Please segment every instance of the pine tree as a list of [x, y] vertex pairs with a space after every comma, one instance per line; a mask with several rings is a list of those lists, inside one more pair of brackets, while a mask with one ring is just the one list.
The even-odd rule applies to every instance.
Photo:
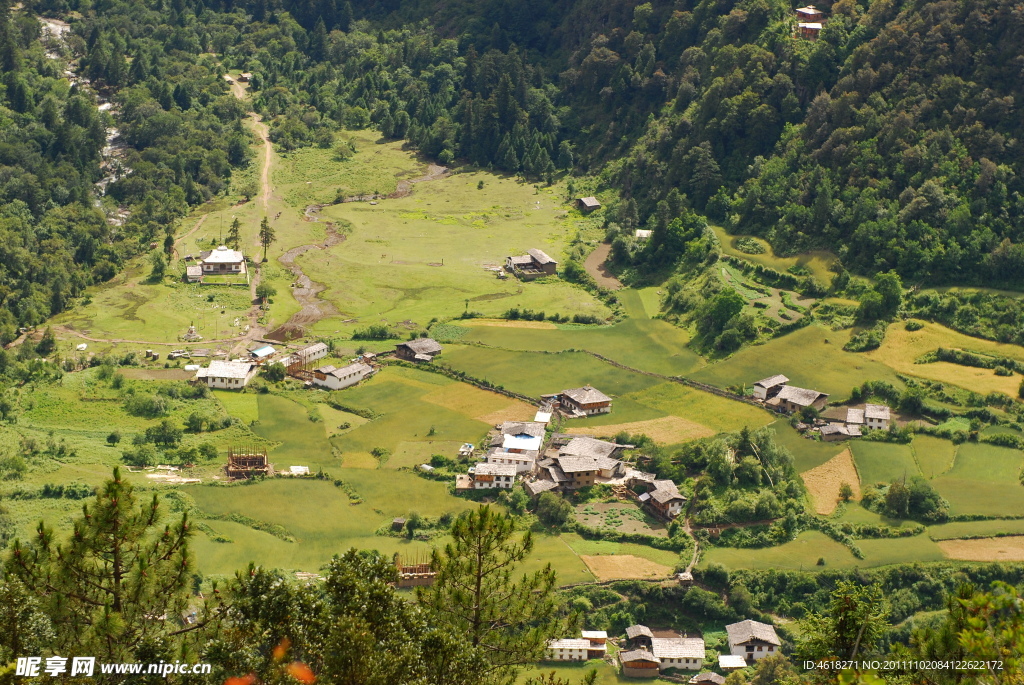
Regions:
[[315, 61], [322, 61], [325, 59], [327, 50], [327, 35], [326, 26], [323, 17], [319, 17], [309, 39], [309, 54]]
[[274, 230], [270, 225], [267, 217], [264, 217], [261, 222], [259, 233], [259, 239], [264, 251], [263, 262], [267, 262], [267, 249], [274, 241], [276, 236]]
[[112, 662], [135, 661], [135, 655], [170, 658], [181, 645], [179, 636], [192, 630], [179, 630], [174, 622], [161, 618], [179, 615], [187, 606], [187, 587], [193, 568], [188, 542], [191, 532], [186, 514], [172, 525], [161, 526], [161, 502], [155, 493], [151, 502], [139, 504], [131, 486], [115, 468], [113, 475], [100, 489], [94, 501], [83, 506], [82, 516], [73, 522], [73, 530], [67, 542], [57, 544], [53, 531], [40, 522], [36, 537], [30, 545], [15, 539], [6, 567], [39, 601], [44, 612], [50, 617], [57, 634], [48, 646], [57, 654], [96, 656], [98, 661]]
[[239, 219], [235, 217], [230, 225], [226, 240], [226, 244], [234, 249], [238, 248], [240, 240], [240, 228], [241, 224]]
[[353, 10], [350, 2], [346, 1], [340, 8], [338, 19], [335, 28], [347, 33], [350, 30], [353, 19]]
[[550, 566], [514, 580], [513, 573], [533, 549], [532, 535], [527, 531], [520, 539], [511, 517], [496, 513], [486, 505], [457, 519], [451, 530], [453, 541], [442, 551], [435, 551], [432, 562], [438, 574], [431, 588], [420, 588], [417, 594], [419, 603], [428, 610], [437, 625], [446, 627], [453, 635], [464, 636], [474, 649], [481, 649], [490, 662], [489, 673], [501, 675], [515, 666], [534, 662], [542, 655], [548, 640], [558, 635], [569, 634], [575, 619], [562, 617], [555, 591], [556, 574]]

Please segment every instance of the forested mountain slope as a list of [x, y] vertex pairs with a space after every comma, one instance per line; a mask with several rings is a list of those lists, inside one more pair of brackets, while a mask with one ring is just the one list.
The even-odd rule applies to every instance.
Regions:
[[285, 0], [283, 4], [301, 23], [289, 33], [299, 56], [290, 61], [270, 43], [249, 62], [278, 88], [276, 110], [302, 104], [352, 126], [367, 116], [388, 135], [405, 136], [442, 161], [458, 158], [540, 178], [570, 164], [580, 171], [603, 171], [606, 184], [621, 195], [620, 221], [663, 229], [672, 218], [670, 191], [677, 189], [692, 207], [740, 232], [761, 233], [784, 251], [826, 246], [838, 250], [849, 268], [866, 273], [895, 268], [914, 282], [1013, 282], [1024, 268], [1021, 128], [1024, 16], [1012, 0], [951, 1], [843, 0], [825, 8], [831, 17], [817, 42], [794, 37], [794, 4], [785, 0], [682, 0], [662, 2], [430, 3], [415, 0], [347, 4]]
[[[106, 3], [102, 9], [49, 1], [12, 9], [8, 0], [0, 0], [0, 255], [0, 344], [13, 339], [18, 326], [36, 325], [65, 308], [86, 286], [112, 278], [130, 257], [150, 248], [151, 241], [164, 246], [190, 205], [201, 203], [223, 189], [234, 165], [243, 164], [249, 154], [247, 136], [239, 125], [245, 109], [228, 93], [214, 58], [202, 57], [216, 24], [202, 26], [193, 16], [139, 3]], [[101, 153], [115, 124], [126, 146], [119, 160], [122, 172], [106, 186], [106, 197], [95, 184], [110, 171], [101, 169]], [[65, 16], [72, 8], [71, 29], [62, 41], [43, 34], [39, 16]], [[112, 102], [111, 111], [99, 111], [98, 93]]]

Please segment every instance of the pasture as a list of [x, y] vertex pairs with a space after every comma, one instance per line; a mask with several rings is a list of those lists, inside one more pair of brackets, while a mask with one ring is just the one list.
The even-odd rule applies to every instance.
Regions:
[[957, 386], [983, 394], [991, 392], [1001, 392], [1015, 397], [1021, 380], [1018, 375], [1003, 377], [995, 375], [992, 369], [977, 368], [945, 362], [915, 364], [917, 358], [940, 347], [964, 349], [999, 357], [1006, 357], [1024, 361], [1024, 348], [968, 336], [935, 323], [923, 323], [923, 329], [909, 332], [900, 321], [889, 326], [885, 339], [878, 349], [865, 353], [866, 357], [884, 364], [897, 372]]
[[901, 478], [909, 478], [921, 474], [909, 445], [861, 440], [856, 440], [851, 443], [851, 447], [861, 479], [861, 484], [865, 486], [881, 483], [888, 483]]
[[1019, 477], [1022, 465], [1022, 453], [1018, 450], [991, 445], [967, 442], [959, 446], [952, 468], [947, 472], [933, 479], [932, 484], [945, 499], [949, 501], [951, 514], [977, 514], [991, 516], [1024, 516], [1024, 487], [1020, 485]]
[[597, 675], [594, 685], [616, 685], [636, 682], [635, 678], [628, 678], [619, 673], [612, 664], [600, 659], [595, 659], [585, 662], [572, 663], [562, 662], [546, 662], [526, 668], [520, 671], [515, 681], [517, 685], [522, 685], [532, 678], [535, 679], [553, 674], [557, 682], [579, 683], [590, 671], [595, 671]]
[[795, 469], [799, 472], [807, 471], [825, 463], [843, 451], [844, 447], [843, 443], [831, 443], [805, 438], [793, 428], [789, 424], [787, 420], [780, 418], [769, 426], [775, 431], [775, 439], [777, 443], [786, 448], [793, 454]]
[[839, 454], [823, 464], [800, 474], [804, 481], [811, 499], [815, 512], [824, 515], [831, 514], [835, 509], [839, 500], [841, 487], [843, 483], [849, 484], [853, 491], [852, 501], [858, 501], [861, 495], [858, 475], [854, 462], [852, 453], [849, 449], [845, 449]]
[[212, 395], [218, 400], [225, 411], [230, 415], [241, 420], [245, 425], [259, 420], [258, 395], [250, 392], [241, 392], [226, 390], [213, 390]]
[[[668, 550], [662, 550], [634, 543], [624, 543], [601, 540], [588, 540], [575, 533], [567, 533], [560, 536], [563, 542], [576, 554], [582, 557], [619, 556], [627, 555], [643, 559], [649, 562], [666, 567], [673, 568], [679, 563], [680, 559], [678, 553]], [[689, 552], [685, 556], [689, 561]]]
[[996, 519], [994, 520], [970, 521], [958, 521], [937, 525], [929, 526], [928, 533], [931, 538], [936, 541], [980, 537], [991, 537], [1007, 535], [1024, 535], [1024, 519]]
[[619, 579], [666, 579], [672, 576], [673, 567], [664, 565], [642, 558], [631, 555], [581, 555], [581, 559], [585, 562], [598, 581], [603, 581]]
[[1008, 536], [1010, 537], [989, 538], [966, 540], [944, 540], [937, 544], [949, 558], [953, 559], [982, 562], [1008, 562], [1017, 563], [1024, 562], [1024, 536]]
[[912, 451], [922, 474], [927, 478], [933, 478], [946, 472], [952, 467], [957, 453], [957, 446], [950, 441], [932, 436], [920, 434], [915, 436], [911, 444]]
[[755, 428], [767, 425], [773, 421], [772, 415], [761, 408], [701, 391], [688, 386], [670, 382], [665, 382], [627, 395], [629, 399], [672, 416], [680, 417], [703, 425], [715, 432], [734, 431], [746, 426]]
[[760, 345], [745, 347], [727, 359], [712, 364], [691, 375], [693, 379], [721, 387], [741, 385], [749, 387], [762, 378], [781, 373], [790, 378], [790, 384], [818, 390], [832, 395], [833, 401], [849, 398], [850, 390], [868, 380], [885, 380], [901, 388], [902, 384], [890, 368], [861, 354], [843, 351], [843, 345], [850, 339], [851, 331], [832, 331], [816, 324], [812, 324]]

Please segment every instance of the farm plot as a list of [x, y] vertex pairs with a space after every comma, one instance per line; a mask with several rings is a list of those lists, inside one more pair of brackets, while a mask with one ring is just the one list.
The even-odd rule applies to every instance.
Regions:
[[[623, 543], [601, 540], [587, 540], [576, 534], [562, 534], [561, 538], [575, 553], [581, 556], [589, 556], [593, 557], [631, 555], [662, 566], [672, 567], [680, 561], [679, 556], [676, 552], [658, 549], [644, 545], [633, 543]], [[686, 555], [688, 561], [690, 556]]]
[[670, 382], [664, 382], [657, 385], [629, 394], [628, 398], [653, 409], [703, 425], [715, 432], [738, 430], [745, 426], [755, 428], [767, 425], [773, 421], [772, 415], [763, 409], [744, 403], [703, 392], [687, 386]]
[[947, 540], [936, 543], [950, 559], [984, 562], [1024, 562], [1024, 536], [1009, 536], [1005, 537], [964, 540]]
[[664, 524], [646, 513], [634, 504], [626, 502], [606, 502], [580, 505], [576, 507], [576, 519], [582, 524], [592, 528], [605, 528], [627, 533], [640, 533], [662, 537], [667, 537], [668, 533]]
[[852, 442], [852, 450], [861, 479], [861, 485], [873, 485], [877, 483], [889, 483], [900, 478], [910, 478], [916, 475], [921, 475], [912, 453], [909, 445], [877, 442], [862, 440]]
[[840, 495], [840, 490], [843, 483], [849, 484], [853, 491], [853, 500], [859, 500], [861, 495], [858, 475], [851, 451], [847, 449], [823, 464], [801, 474], [812, 500], [816, 513], [824, 515], [831, 514], [837, 505]]
[[1024, 348], [1014, 345], [994, 342], [971, 337], [934, 323], [924, 323], [920, 330], [908, 332], [902, 323], [890, 325], [882, 345], [878, 349], [865, 353], [867, 357], [884, 364], [898, 372], [958, 386], [984, 394], [991, 392], [1002, 392], [1012, 396], [1016, 395], [1020, 379], [1017, 375], [1003, 377], [995, 375], [992, 369], [976, 368], [945, 362], [922, 364], [914, 363], [917, 358], [940, 347], [972, 350], [983, 354], [1011, 358], [1024, 361]]
[[258, 394], [225, 390], [213, 390], [212, 394], [220, 403], [226, 412], [231, 416], [237, 418], [245, 424], [249, 424], [259, 419]]
[[666, 416], [661, 418], [624, 423], [598, 425], [591, 423], [584, 425], [572, 425], [564, 430], [569, 434], [590, 435], [607, 438], [611, 438], [622, 432], [632, 435], [641, 434], [646, 435], [656, 442], [664, 444], [675, 444], [690, 440], [715, 435], [715, 431], [701, 424], [676, 416]]
[[959, 447], [953, 467], [948, 472], [933, 479], [932, 484], [945, 499], [950, 502], [950, 514], [976, 514], [992, 516], [1024, 516], [1024, 489], [1019, 480], [1023, 457], [1019, 450], [975, 443], [965, 443]]
[[892, 369], [863, 355], [843, 351], [843, 346], [849, 339], [851, 331], [832, 331], [817, 325], [810, 325], [763, 344], [744, 348], [729, 358], [706, 367], [692, 375], [693, 379], [722, 387], [741, 385], [750, 386], [762, 378], [781, 373], [789, 377], [792, 385], [814, 389], [831, 394], [834, 400], [848, 397], [851, 389], [867, 380], [884, 380], [902, 388], [901, 383]]
[[330, 444], [320, 417], [316, 414], [317, 421], [312, 421], [313, 414], [297, 402], [272, 394], [260, 394], [258, 401], [260, 420], [253, 428], [253, 432], [269, 441], [280, 444], [269, 451], [268, 455], [277, 470], [284, 470], [293, 465], [306, 465], [314, 472], [319, 468], [329, 470], [339, 465], [337, 459], [333, 458]]
[[961, 521], [929, 526], [928, 531], [929, 537], [936, 541], [973, 538], [992, 537], [1011, 535], [1024, 535], [1024, 519], [1016, 519], [999, 520]]
[[927, 478], [933, 478], [946, 472], [952, 467], [957, 453], [957, 447], [951, 441], [927, 435], [916, 435], [911, 445], [913, 452], [922, 473]]
[[618, 579], [652, 579], [667, 578], [671, 576], [674, 567], [664, 565], [631, 555], [601, 555], [597, 556], [581, 555], [581, 559], [586, 563], [598, 581], [602, 581]]
[[794, 455], [794, 466], [798, 472], [807, 471], [823, 464], [837, 455], [843, 449], [842, 445], [805, 438], [783, 419], [779, 419], [770, 425], [775, 432], [775, 438], [777, 443], [787, 448]]

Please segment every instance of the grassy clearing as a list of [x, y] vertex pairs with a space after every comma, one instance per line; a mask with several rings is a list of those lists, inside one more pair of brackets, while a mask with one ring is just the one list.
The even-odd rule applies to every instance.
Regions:
[[902, 388], [901, 383], [890, 368], [861, 354], [846, 352], [841, 348], [850, 339], [850, 331], [832, 331], [817, 325], [810, 325], [761, 345], [744, 348], [726, 360], [710, 365], [692, 375], [694, 379], [722, 387], [741, 385], [749, 387], [758, 380], [779, 373], [784, 374], [791, 379], [791, 384], [819, 390], [840, 399], [848, 397], [851, 389], [867, 380], [884, 380]]
[[536, 678], [550, 674], [554, 674], [555, 678], [574, 683], [578, 683], [590, 670], [597, 671], [597, 678], [594, 685], [614, 685], [624, 683], [635, 683], [636, 679], [625, 677], [618, 672], [613, 665], [603, 660], [596, 659], [585, 662], [577, 663], [551, 662], [524, 669], [519, 672], [516, 683], [521, 685], [531, 678]]
[[[570, 233], [574, 231], [574, 220], [562, 218], [565, 212], [556, 188], [535, 189], [531, 185], [483, 172], [457, 174], [443, 179], [416, 184], [411, 195], [398, 199], [380, 200], [376, 206], [360, 202], [324, 207], [322, 219], [348, 221], [353, 228], [344, 242], [328, 250], [307, 252], [297, 260], [312, 279], [329, 285], [322, 296], [335, 304], [345, 319], [360, 319], [349, 324], [327, 319], [314, 328], [319, 333], [347, 330], [384, 319], [392, 323], [410, 320], [422, 326], [435, 317], [456, 315], [468, 308], [492, 317], [513, 306], [554, 313], [608, 316], [608, 309], [585, 291], [555, 278], [526, 284], [514, 279], [498, 280], [489, 268], [502, 265], [506, 257], [536, 246], [560, 261]], [[485, 188], [476, 189], [481, 180]]]
[[1024, 489], [1018, 480], [1022, 464], [1021, 451], [986, 444], [966, 443], [959, 447], [952, 469], [931, 481], [939, 493], [950, 502], [950, 514], [978, 514], [994, 516], [1013, 516], [1024, 515]]
[[[573, 349], [585, 349], [641, 370], [668, 375], [683, 375], [691, 373], [703, 364], [701, 358], [687, 347], [690, 339], [688, 332], [663, 321], [645, 317], [631, 318], [611, 326], [562, 329], [505, 328], [488, 325], [477, 325], [472, 321], [465, 323], [469, 330], [463, 340], [483, 343], [495, 347], [512, 350], [558, 352]], [[643, 311], [639, 293], [633, 289], [620, 292], [620, 300], [635, 299], [633, 309]]]
[[942, 524], [928, 527], [929, 537], [936, 541], [977, 537], [991, 537], [1010, 534], [1024, 535], [1024, 519], [1003, 520], [961, 521]]
[[1002, 392], [1015, 397], [1021, 380], [1017, 375], [1005, 377], [996, 376], [992, 369], [976, 368], [945, 362], [914, 364], [915, 359], [940, 347], [965, 349], [1000, 357], [1007, 357], [1024, 361], [1024, 348], [1015, 345], [999, 343], [971, 337], [934, 323], [925, 323], [922, 329], [908, 332], [902, 322], [890, 325], [884, 341], [878, 349], [866, 353], [867, 357], [884, 364], [898, 372], [958, 386], [984, 394], [991, 392]]
[[258, 395], [251, 393], [243, 393], [226, 390], [212, 390], [213, 395], [220, 403], [226, 412], [233, 417], [237, 418], [247, 425], [259, 419]]
[[876, 442], [860, 440], [852, 442], [852, 450], [861, 479], [861, 485], [873, 485], [880, 482], [888, 483], [899, 478], [921, 475], [909, 445]]
[[757, 407], [696, 390], [676, 383], [666, 382], [631, 394], [630, 399], [673, 416], [681, 417], [708, 427], [716, 432], [737, 430], [745, 425], [754, 428], [766, 425], [772, 422], [771, 414]]
[[633, 543], [623, 543], [600, 540], [587, 540], [576, 534], [563, 534], [562, 539], [576, 554], [594, 557], [605, 555], [629, 555], [668, 567], [673, 567], [680, 561], [677, 553], [667, 550], [662, 550]]
[[525, 560], [518, 572], [523, 573], [529, 573], [539, 570], [549, 564], [557, 573], [557, 585], [563, 585], [595, 581], [594, 575], [579, 557], [564, 540], [562, 536], [540, 533], [533, 536], [534, 548], [529, 558]]
[[258, 398], [260, 421], [252, 428], [256, 434], [270, 441], [281, 443], [269, 452], [269, 457], [277, 470], [283, 470], [293, 465], [306, 465], [314, 472], [319, 468], [330, 471], [339, 465], [337, 459], [333, 458], [323, 422], [310, 420], [310, 413], [298, 403], [280, 396], [262, 393]]
[[664, 444], [676, 444], [686, 441], [714, 435], [715, 431], [701, 424], [687, 420], [677, 416], [666, 416], [656, 419], [616, 424], [579, 426], [570, 424], [565, 432], [572, 434], [591, 435], [608, 438], [615, 436], [620, 432], [625, 432], [631, 435], [642, 434], [646, 435], [656, 442]]
[[665, 579], [671, 576], [674, 567], [660, 564], [632, 555], [581, 555], [581, 557], [594, 574], [597, 581], [604, 581], [618, 579]]
[[[814, 277], [826, 285], [830, 284], [833, 276], [830, 266], [836, 259], [834, 255], [825, 251], [814, 251], [793, 257], [784, 257], [776, 256], [771, 245], [767, 241], [754, 236], [730, 235], [720, 225], [712, 227], [720, 241], [722, 252], [737, 257], [784, 272], [795, 266], [808, 269]], [[764, 252], [760, 254], [748, 254], [736, 248], [737, 241], [743, 238], [747, 238], [755, 241], [764, 248]]]
[[957, 446], [948, 440], [926, 435], [916, 435], [911, 445], [912, 449], [922, 474], [928, 478], [933, 478], [946, 472], [952, 467], [957, 453]]

